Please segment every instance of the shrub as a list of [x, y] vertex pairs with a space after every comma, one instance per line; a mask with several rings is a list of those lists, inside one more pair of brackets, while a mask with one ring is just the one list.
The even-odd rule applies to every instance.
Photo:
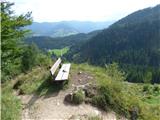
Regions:
[[97, 106], [107, 111], [107, 102], [104, 96], [102, 95], [97, 95], [99, 96], [94, 96], [92, 99], [92, 103]]
[[160, 86], [156, 85], [154, 85], [154, 90], [153, 88], [154, 92], [160, 92]]
[[126, 76], [124, 72], [120, 70], [120, 69], [117, 63], [113, 63], [111, 64], [105, 65], [107, 75], [113, 78], [112, 79], [112, 80], [119, 81], [124, 81]]
[[38, 53], [38, 49], [36, 45], [34, 44], [27, 46], [24, 51], [22, 58], [22, 69], [24, 72], [28, 70], [31, 70], [33, 66], [35, 66], [37, 58]]
[[69, 88], [69, 86], [70, 82], [69, 84], [70, 80], [65, 80], [67, 81], [63, 81], [62, 85], [62, 89], [65, 90]]
[[73, 95], [73, 100], [72, 98], [73, 103], [78, 104], [79, 104], [83, 102], [85, 98], [85, 94], [83, 90], [80, 90], [76, 91]]

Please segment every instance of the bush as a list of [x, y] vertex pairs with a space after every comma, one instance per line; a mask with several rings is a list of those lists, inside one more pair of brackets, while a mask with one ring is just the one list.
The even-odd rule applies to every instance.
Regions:
[[51, 63], [51, 61], [50, 56], [48, 56], [44, 53], [41, 51], [40, 50], [35, 44], [30, 44], [32, 45], [28, 45], [25, 49], [22, 57], [22, 63], [21, 68], [22, 66], [22, 71], [26, 72], [27, 71], [32, 69], [33, 67], [38, 66], [46, 66], [48, 67]]
[[160, 86], [156, 85], [154, 85], [154, 90], [153, 88], [154, 92], [160, 92]]
[[40, 66], [47, 66], [47, 67], [52, 64], [52, 60], [51, 60], [50, 56], [48, 56], [43, 53], [39, 53], [37, 56], [36, 64]]
[[69, 88], [69, 86], [70, 82], [69, 84], [70, 80], [65, 80], [67, 81], [63, 81], [62, 85], [62, 89], [65, 90]]
[[145, 92], [149, 91], [150, 87], [150, 85], [148, 84], [146, 85], [144, 85], [143, 88], [143, 92]]
[[92, 103], [97, 106], [107, 111], [108, 110], [107, 107], [107, 102], [104, 96], [102, 95], [96, 95], [98, 96], [94, 96], [92, 99]]
[[143, 92], [146, 92], [148, 94], [152, 94], [153, 93], [153, 89], [152, 85], [146, 84], [148, 85], [144, 85], [143, 88]]
[[24, 72], [32, 69], [32, 67], [36, 65], [36, 62], [38, 53], [38, 49], [36, 45], [34, 44], [27, 46], [24, 51], [22, 58], [22, 69]]
[[112, 80], [119, 81], [124, 81], [126, 76], [125, 77], [125, 73], [122, 71], [120, 69], [117, 63], [113, 63], [111, 64], [105, 65], [107, 75], [113, 78], [112, 79]]
[[73, 100], [72, 98], [73, 103], [77, 104], [81, 104], [84, 100], [85, 98], [85, 94], [83, 90], [80, 90], [76, 91], [73, 95]]

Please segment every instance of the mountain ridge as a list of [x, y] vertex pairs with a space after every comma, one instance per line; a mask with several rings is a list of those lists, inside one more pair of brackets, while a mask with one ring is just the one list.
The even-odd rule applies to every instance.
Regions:
[[88, 33], [95, 30], [98, 30], [106, 28], [114, 22], [115, 21], [98, 22], [82, 21], [63, 21], [59, 22], [43, 22], [41, 23], [35, 22], [34, 21], [32, 25], [25, 27], [28, 29], [32, 30], [33, 32], [33, 36], [43, 36], [58, 37], [62, 37], [76, 34], [81, 33]]
[[[85, 59], [90, 59], [92, 62], [93, 56], [97, 56], [102, 57], [109, 54], [109, 55], [113, 55], [113, 53], [121, 51], [128, 49], [141, 49], [141, 47], [145, 49], [149, 49], [160, 48], [160, 22], [160, 14], [159, 9], [160, 11], [160, 5], [157, 5], [156, 7], [144, 9], [131, 14], [124, 18], [113, 24], [108, 28], [103, 30], [103, 31], [92, 38], [82, 47], [81, 55], [84, 57], [88, 57]], [[93, 62], [96, 61], [94, 58]], [[141, 17], [141, 18], [138, 17], [142, 16]], [[103, 50], [100, 49], [104, 48], [103, 49]], [[113, 47], [114, 49], [111, 48]]]

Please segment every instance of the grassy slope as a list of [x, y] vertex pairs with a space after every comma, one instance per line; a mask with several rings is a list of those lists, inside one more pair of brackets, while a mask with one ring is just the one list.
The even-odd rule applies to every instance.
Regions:
[[[11, 120], [11, 119], [15, 120], [19, 120], [20, 118], [21, 111], [22, 109], [21, 102], [13, 93], [14, 91], [13, 86], [17, 89], [19, 89], [21, 94], [29, 94], [34, 93], [36, 92], [39, 96], [50, 93], [50, 92], [55, 91], [60, 88], [56, 87], [54, 87], [47, 81], [51, 79], [50, 78], [49, 70], [44, 67], [36, 67], [31, 71], [26, 74], [21, 74], [18, 76], [13, 80], [2, 85], [2, 119], [5, 120]], [[13, 81], [17, 81], [17, 83], [18, 84], [14, 85], [15, 82]]]
[[[88, 64], [84, 64], [78, 65], [72, 64], [72, 69], [76, 69], [89, 72], [94, 75], [97, 81], [97, 84], [98, 86], [101, 90], [97, 98], [97, 99], [100, 100], [98, 104], [99, 106], [101, 101], [103, 108], [106, 104], [107, 107], [108, 105], [117, 112], [124, 115], [129, 117], [128, 115], [131, 110], [137, 107], [138, 109], [137, 113], [139, 117], [137, 118], [141, 119], [145, 119], [156, 120], [160, 117], [160, 114], [158, 113], [160, 109], [160, 100], [159, 102], [160, 91], [158, 92], [153, 92], [153, 89], [157, 86], [159, 86], [160, 88], [160, 85], [148, 85], [153, 88], [152, 89], [150, 92], [146, 91], [143, 91], [144, 87], [147, 84], [136, 84], [120, 81], [113, 81], [113, 77], [111, 77], [105, 69], [98, 67], [89, 66]], [[107, 101], [108, 99], [108, 102], [109, 103], [104, 102], [102, 101]], [[104, 96], [104, 100], [99, 98], [103, 98]]]
[[[153, 93], [152, 89], [150, 92], [143, 92], [143, 88], [145, 85], [149, 85], [151, 90], [152, 88], [153, 90], [154, 86], [159, 86], [160, 88], [160, 85], [156, 85], [144, 84], [139, 84], [133, 83], [123, 82], [123, 85], [126, 85], [122, 87], [125, 87], [125, 90], [129, 90], [127, 91], [129, 94], [133, 94], [141, 98], [141, 100], [147, 103], [152, 104], [158, 104], [160, 105], [159, 99], [160, 97], [160, 93], [156, 92], [158, 93]], [[72, 64], [72, 69], [73, 69], [77, 70], [76, 69], [89, 72], [95, 76], [97, 80], [97, 84], [101, 84], [101, 82], [107, 82], [111, 80], [112, 78], [109, 77], [105, 70], [106, 69], [104, 69], [100, 67], [91, 66], [87, 64], [82, 64], [78, 65], [76, 64]], [[152, 95], [150, 98], [150, 100], [148, 100], [148, 96], [149, 96]], [[102, 81], [103, 80], [105, 81]]]
[[[140, 118], [146, 119], [149, 118], [150, 120], [155, 119], [159, 117], [158, 109], [160, 108], [160, 103], [159, 101], [160, 93], [154, 93], [154, 95], [152, 91], [149, 92], [143, 91], [144, 84], [132, 84], [121, 81], [120, 82], [118, 81], [114, 82], [113, 78], [109, 74], [105, 69], [98, 67], [91, 66], [87, 64], [72, 64], [71, 69], [73, 71], [81, 71], [90, 73], [94, 76], [97, 81], [98, 88], [103, 88], [104, 92], [100, 91], [98, 95], [97, 94], [98, 101], [101, 97], [109, 95], [108, 96], [109, 104], [107, 102], [106, 106], [109, 106], [108, 105], [113, 109], [119, 113], [125, 114], [129, 113], [127, 111], [133, 107], [131, 106], [136, 106], [140, 109], [140, 113], [139, 114]], [[50, 76], [49, 69], [47, 69], [43, 67], [37, 67], [30, 72], [26, 74], [22, 74], [15, 79], [19, 81], [19, 82], [16, 87], [17, 88], [19, 89], [21, 93], [26, 94], [30, 94], [35, 93], [40, 96], [50, 94], [48, 93], [53, 93], [53, 92], [61, 89], [65, 86], [59, 86], [51, 84], [52, 79]], [[2, 101], [2, 113], [6, 113], [7, 114], [2, 114], [2, 118], [8, 114], [12, 114], [17, 120], [21, 110], [21, 104], [19, 100], [12, 94], [12, 87], [10, 87], [9, 90], [2, 88], [5, 92], [3, 92]], [[103, 99], [98, 102], [106, 101], [106, 99]], [[154, 89], [154, 85], [151, 85], [152, 89]], [[8, 108], [7, 107], [7, 106], [13, 106]], [[93, 101], [95, 101], [95, 98], [93, 98]], [[102, 106], [105, 106], [104, 102]]]
[[13, 91], [11, 87], [9, 86], [2, 88], [1, 104], [2, 105], [1, 108], [1, 119], [4, 120], [19, 120], [20, 118], [20, 114], [22, 109], [21, 102], [13, 93]]

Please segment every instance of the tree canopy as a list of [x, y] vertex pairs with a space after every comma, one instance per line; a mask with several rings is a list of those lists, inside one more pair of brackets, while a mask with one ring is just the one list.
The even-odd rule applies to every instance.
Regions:
[[15, 75], [20, 70], [19, 67], [20, 69], [21, 56], [23, 52], [23, 46], [24, 48], [23, 40], [24, 36], [28, 33], [29, 33], [29, 30], [24, 29], [23, 27], [31, 24], [32, 23], [31, 12], [17, 16], [11, 8], [14, 4], [15, 3], [5, 2], [1, 2], [1, 55], [2, 63], [1, 61], [2, 77], [2, 81], [8, 77], [6, 76]]

